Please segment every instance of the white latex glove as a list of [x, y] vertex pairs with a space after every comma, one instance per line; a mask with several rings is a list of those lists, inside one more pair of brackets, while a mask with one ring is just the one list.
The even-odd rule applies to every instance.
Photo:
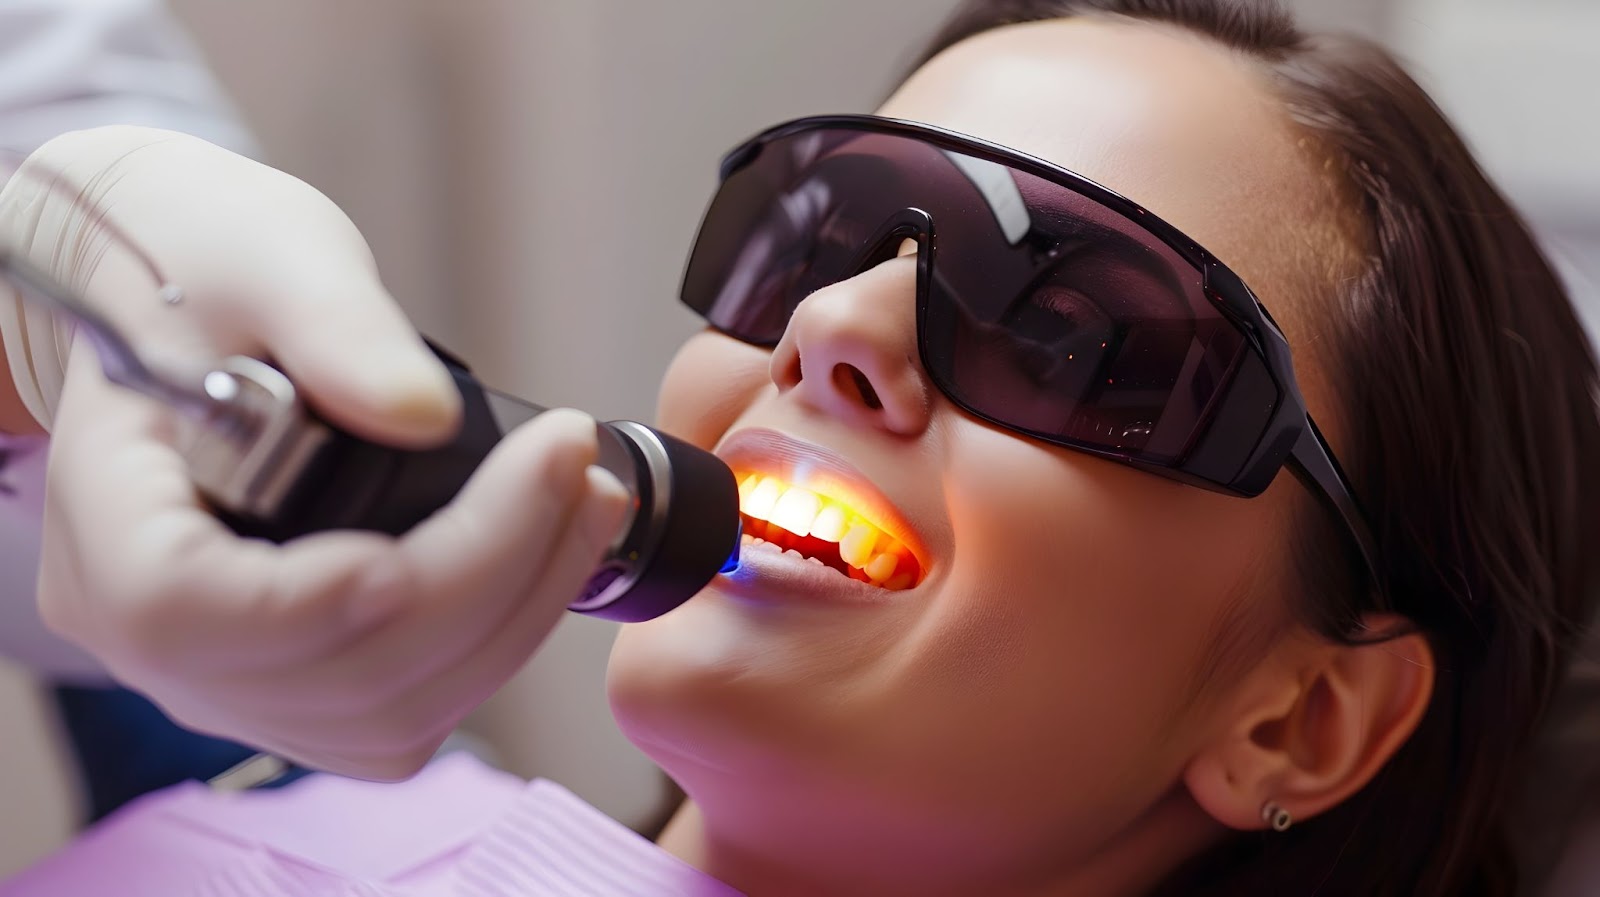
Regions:
[[[421, 767], [461, 718], [500, 687], [529, 658], [578, 592], [620, 524], [627, 497], [614, 477], [597, 467], [593, 420], [576, 412], [550, 412], [506, 437], [454, 503], [400, 539], [352, 532], [321, 534], [280, 546], [236, 538], [200, 505], [171, 442], [171, 421], [159, 407], [106, 383], [83, 340], [74, 347], [52, 437], [39, 598], [48, 625], [98, 656], [114, 674], [191, 727], [248, 743], [312, 767], [378, 780], [404, 777]], [[120, 254], [95, 252], [81, 213], [49, 195], [15, 194], [26, 210], [0, 209], [0, 239], [28, 246], [31, 259], [102, 303], [115, 299], [117, 319], [131, 329], [216, 355], [265, 353], [279, 362], [329, 420], [367, 438], [415, 447], [442, 441], [455, 428], [460, 406], [454, 388], [379, 282], [369, 249], [350, 221], [327, 198], [300, 181], [195, 139], [146, 129], [110, 128], [59, 137], [32, 157], [79, 185], [186, 290], [183, 304], [168, 308], [153, 296], [150, 276]]]

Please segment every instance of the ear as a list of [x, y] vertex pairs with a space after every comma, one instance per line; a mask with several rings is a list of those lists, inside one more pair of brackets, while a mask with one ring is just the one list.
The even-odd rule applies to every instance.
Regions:
[[[1228, 827], [1245, 830], [1266, 828], [1262, 807], [1271, 801], [1301, 822], [1334, 807], [1366, 785], [1414, 731], [1428, 705], [1434, 681], [1433, 654], [1424, 636], [1413, 633], [1370, 644], [1351, 646], [1289, 639], [1249, 676], [1226, 711], [1230, 717], [1218, 736], [1190, 761], [1183, 778], [1192, 796], [1207, 813]], [[1364, 619], [1368, 632], [1394, 631], [1406, 626], [1404, 619], [1374, 615]]]

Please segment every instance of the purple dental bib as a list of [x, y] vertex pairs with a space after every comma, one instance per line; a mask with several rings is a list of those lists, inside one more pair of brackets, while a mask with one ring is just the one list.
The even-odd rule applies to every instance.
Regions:
[[316, 775], [279, 790], [224, 794], [192, 782], [146, 797], [94, 827], [52, 858], [0, 885], [0, 897], [474, 897], [738, 897], [739, 892], [688, 866], [549, 781], [528, 782], [487, 768], [469, 755], [457, 754], [436, 761], [414, 779], [400, 784], [376, 784]]

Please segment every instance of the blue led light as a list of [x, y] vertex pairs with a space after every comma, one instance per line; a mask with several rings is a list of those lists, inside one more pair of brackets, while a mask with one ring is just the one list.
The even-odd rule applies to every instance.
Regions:
[[736, 571], [740, 565], [740, 550], [742, 542], [742, 519], [738, 525], [738, 532], [735, 538], [732, 552], [727, 560], [719, 571], [720, 574], [728, 574]]

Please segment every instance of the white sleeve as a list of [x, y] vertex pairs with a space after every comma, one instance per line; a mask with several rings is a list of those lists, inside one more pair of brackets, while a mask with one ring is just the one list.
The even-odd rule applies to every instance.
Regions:
[[171, 18], [160, 0], [0, 0], [0, 148], [27, 153], [65, 131], [111, 124], [146, 125], [189, 133], [249, 156], [254, 146], [186, 35]]
[[[113, 124], [137, 124], [185, 132], [249, 155], [255, 147], [191, 44], [158, 0], [0, 0], [0, 149], [25, 155], [61, 132]], [[35, 598], [43, 502], [46, 447], [44, 440], [0, 437], [0, 655], [10, 656], [44, 675], [90, 681], [105, 675], [90, 657], [47, 632], [37, 617]], [[15, 300], [0, 283], [0, 304]]]

